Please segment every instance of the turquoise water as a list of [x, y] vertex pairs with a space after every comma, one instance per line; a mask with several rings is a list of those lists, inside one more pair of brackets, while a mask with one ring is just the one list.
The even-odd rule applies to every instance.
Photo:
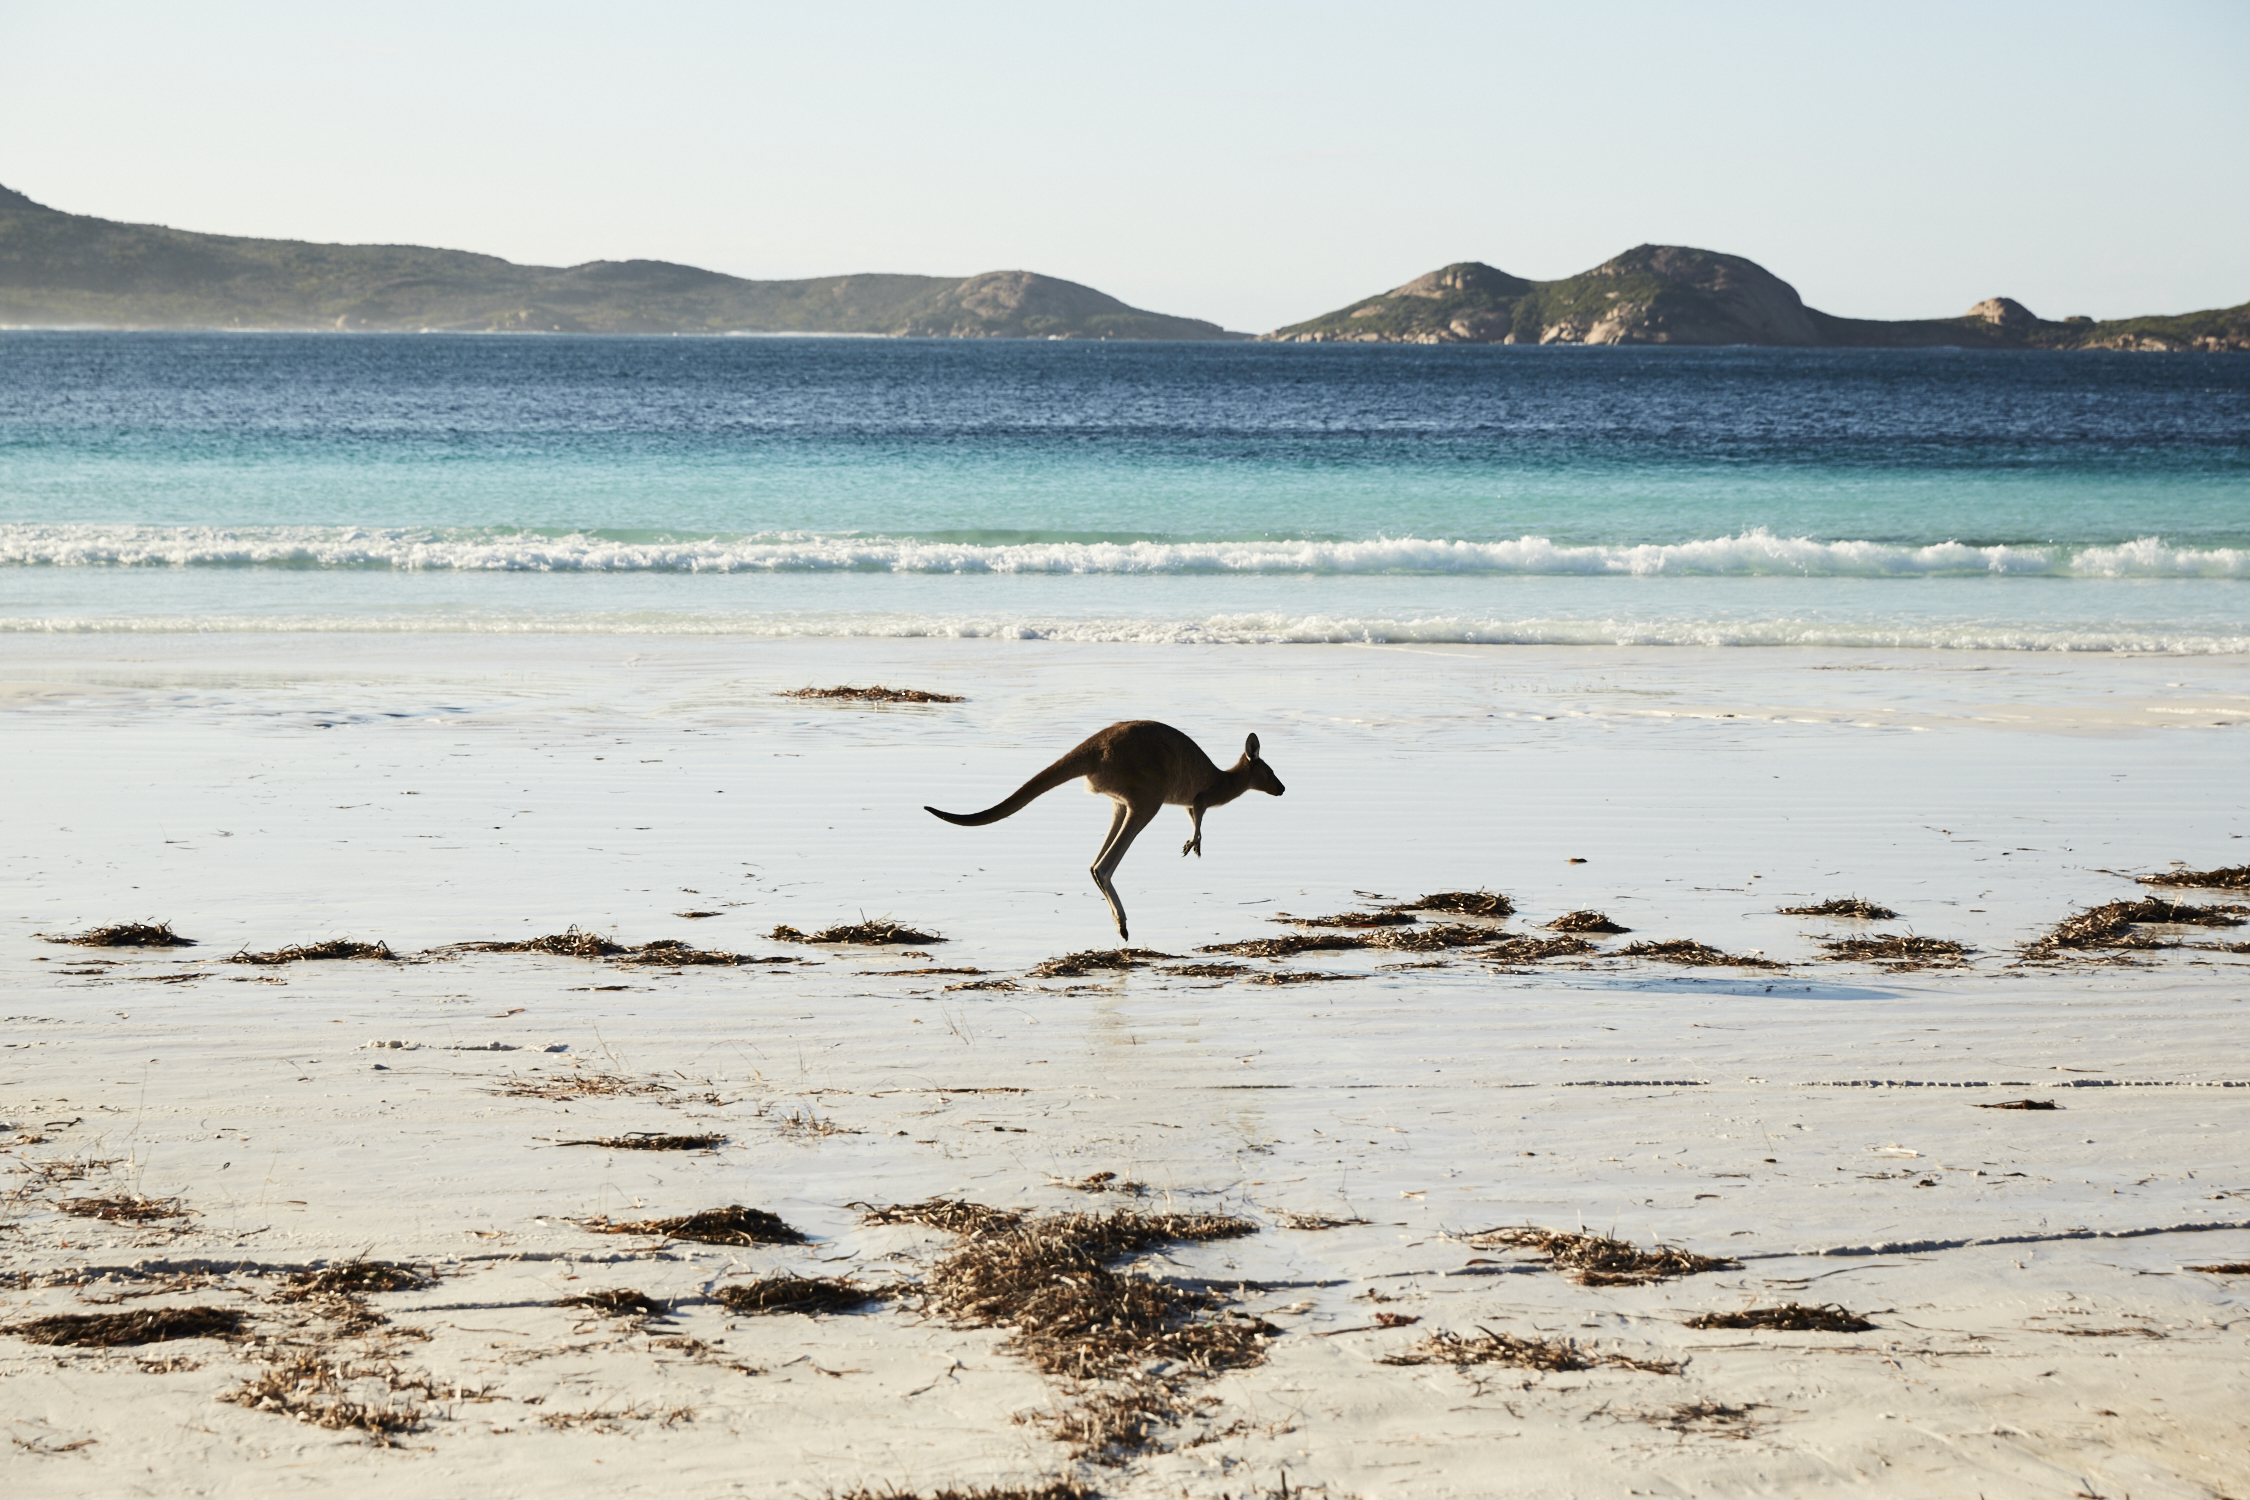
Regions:
[[633, 339], [0, 333], [0, 629], [594, 629], [844, 635], [967, 634], [1194, 641], [1378, 639], [1962, 646], [2199, 651], [2250, 649], [2250, 362], [2236, 357], [1868, 351], [1373, 348], [777, 339]]

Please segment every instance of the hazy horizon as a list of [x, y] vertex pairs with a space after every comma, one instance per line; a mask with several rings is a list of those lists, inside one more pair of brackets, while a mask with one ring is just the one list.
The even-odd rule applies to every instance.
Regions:
[[445, 10], [417, 1], [386, 12], [385, 26], [246, 2], [185, 15], [134, 3], [96, 13], [0, 14], [0, 42], [20, 63], [0, 115], [11, 142], [0, 182], [65, 211], [205, 232], [328, 242], [432, 244], [541, 265], [654, 258], [765, 280], [879, 271], [942, 275], [1025, 268], [1091, 285], [1137, 306], [1255, 332], [1311, 317], [1455, 260], [1481, 260], [1535, 280], [1570, 276], [1644, 241], [1748, 255], [1832, 314], [1887, 318], [1951, 316], [1986, 296], [2011, 295], [2048, 318], [2183, 312], [2243, 302], [2250, 209], [2236, 190], [2250, 138], [2250, 91], [2115, 86], [2179, 70], [2222, 79], [2250, 60], [2250, 14], [2234, 6], [1894, 8], [1878, 19], [1754, 4], [1695, 13], [1613, 6], [1596, 26], [1556, 7], [1322, 7], [1214, 12], [1175, 6], [1072, 15], [987, 3], [943, 13], [875, 4], [848, 13], [674, 4], [625, 25], [592, 8]]

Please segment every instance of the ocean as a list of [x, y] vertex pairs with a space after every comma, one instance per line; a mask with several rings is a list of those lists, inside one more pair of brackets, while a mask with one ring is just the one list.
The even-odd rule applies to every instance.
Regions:
[[626, 338], [14, 332], [0, 334], [0, 630], [605, 632], [1205, 643], [1378, 642], [1967, 648], [2210, 653], [2250, 651], [2250, 361], [2226, 355], [984, 342], [797, 338]]

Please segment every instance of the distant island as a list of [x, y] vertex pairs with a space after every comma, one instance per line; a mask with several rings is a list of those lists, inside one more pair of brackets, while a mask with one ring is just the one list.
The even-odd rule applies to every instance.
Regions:
[[1336, 311], [1262, 336], [1288, 342], [1749, 345], [1850, 348], [1970, 347], [1974, 348], [2250, 351], [2250, 302], [2228, 309], [2097, 322], [2089, 317], [2043, 320], [2012, 299], [1995, 296], [1956, 318], [1892, 321], [1843, 318], [1806, 307], [1795, 288], [1747, 258], [1685, 247], [1642, 245], [1575, 277], [1543, 282], [1526, 280], [1478, 262], [1458, 262]]
[[518, 265], [494, 256], [413, 246], [325, 244], [202, 234], [60, 212], [0, 186], [0, 325], [123, 328], [390, 331], [434, 330], [640, 334], [762, 332], [983, 338], [1177, 340], [1242, 339], [1211, 322], [1139, 310], [1091, 287], [1034, 272], [998, 271], [962, 278], [891, 273], [759, 282], [658, 260], [599, 261], [563, 268]]

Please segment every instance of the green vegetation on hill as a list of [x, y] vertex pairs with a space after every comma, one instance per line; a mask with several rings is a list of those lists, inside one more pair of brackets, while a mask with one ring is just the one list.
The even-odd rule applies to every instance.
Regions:
[[2250, 351], [2250, 303], [2230, 309], [2099, 322], [2084, 318], [2043, 320], [2008, 298], [1990, 299], [1958, 318], [1900, 321], [1846, 319], [1807, 308], [1792, 286], [1745, 258], [1683, 247], [1642, 245], [1573, 278], [1532, 282], [1475, 262], [1456, 263], [1321, 317], [1277, 330], [1268, 339], [1303, 342], [1661, 344], [1708, 345], [1743, 344], [1813, 347], [1955, 347]]
[[0, 325], [263, 329], [448, 330], [632, 333], [797, 332], [988, 338], [1226, 339], [1240, 337], [1208, 322], [1139, 310], [1090, 287], [1030, 272], [1005, 271], [960, 278], [880, 274], [759, 282], [661, 261], [594, 262], [567, 268], [524, 266], [486, 255], [413, 246], [333, 245], [200, 234], [63, 213], [0, 187]]

